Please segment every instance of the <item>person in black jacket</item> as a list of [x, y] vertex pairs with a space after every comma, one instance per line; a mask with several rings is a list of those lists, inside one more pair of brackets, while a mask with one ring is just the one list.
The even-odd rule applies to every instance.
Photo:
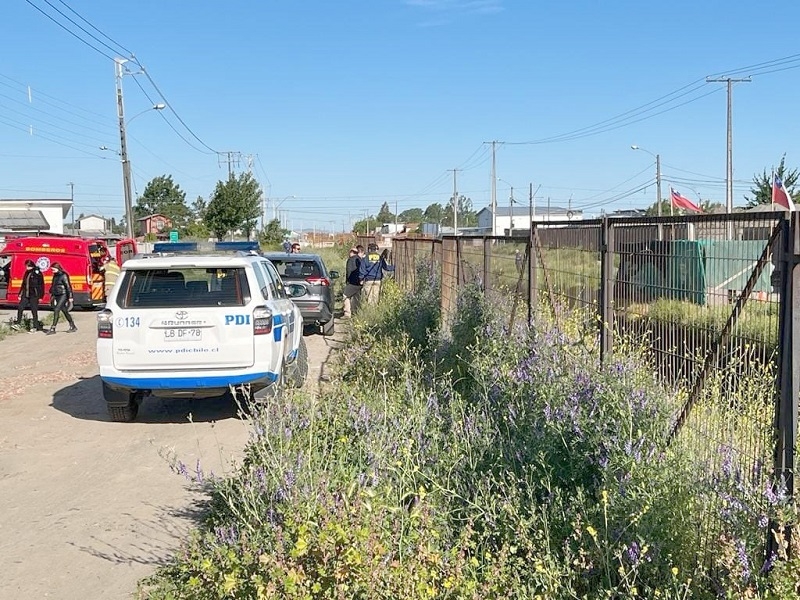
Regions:
[[26, 271], [23, 276], [19, 294], [19, 300], [16, 323], [11, 327], [18, 330], [21, 329], [24, 310], [29, 309], [32, 314], [32, 332], [41, 330], [42, 326], [38, 319], [38, 305], [39, 301], [44, 295], [44, 279], [40, 270], [32, 260], [28, 259], [25, 261]]
[[344, 317], [350, 317], [356, 314], [359, 308], [361, 290], [362, 288], [359, 278], [360, 259], [358, 247], [351, 247], [345, 269], [346, 273], [346, 279], [343, 293], [344, 299]]
[[53, 323], [46, 335], [51, 335], [56, 333], [56, 326], [59, 318], [59, 314], [62, 313], [70, 326], [67, 332], [73, 332], [78, 331], [72, 317], [69, 312], [73, 302], [73, 292], [70, 280], [68, 275], [64, 270], [60, 263], [54, 262], [51, 267], [53, 272], [52, 282], [50, 289], [51, 302], [53, 303]]

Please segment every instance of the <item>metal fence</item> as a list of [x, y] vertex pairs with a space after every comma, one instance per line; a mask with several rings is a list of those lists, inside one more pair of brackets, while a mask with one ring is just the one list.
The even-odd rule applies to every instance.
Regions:
[[795, 301], [800, 302], [800, 274], [796, 273], [800, 250], [800, 215], [775, 212], [652, 218], [607, 218], [568, 224], [535, 224], [527, 237], [459, 237], [395, 239], [392, 250], [400, 285], [413, 290], [419, 261], [427, 261], [441, 280], [441, 309], [445, 324], [454, 313], [460, 288], [470, 283], [478, 284], [487, 295], [502, 295], [510, 300], [509, 325], [526, 320], [530, 324], [537, 313], [544, 312], [556, 320], [581, 318], [586, 329], [595, 333], [598, 360], [605, 361], [625, 344], [644, 345], [648, 359], [665, 384], [676, 390], [671, 445], [694, 460], [699, 484], [708, 483], [709, 496], [699, 526], [709, 535], [703, 536], [713, 545], [721, 496], [713, 494], [723, 476], [733, 469], [753, 486], [782, 485], [793, 495], [800, 355], [800, 316], [793, 311]]

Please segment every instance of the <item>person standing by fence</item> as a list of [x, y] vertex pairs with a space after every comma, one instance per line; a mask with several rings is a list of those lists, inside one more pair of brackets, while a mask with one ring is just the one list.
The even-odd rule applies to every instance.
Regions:
[[379, 299], [382, 280], [384, 276], [384, 271], [389, 272], [393, 272], [396, 268], [386, 262], [386, 251], [379, 255], [377, 243], [369, 243], [366, 256], [362, 259], [359, 270], [359, 278], [362, 285], [363, 300], [368, 304], [376, 304]]
[[345, 284], [343, 293], [344, 297], [344, 317], [350, 317], [358, 312], [362, 287], [360, 283], [359, 274], [361, 259], [359, 255], [359, 251], [357, 247], [352, 247], [349, 251], [349, 255], [346, 263], [345, 274], [346, 272]]
[[16, 321], [12, 326], [13, 329], [18, 330], [22, 329], [23, 314], [26, 309], [30, 310], [32, 314], [32, 323], [30, 331], [32, 333], [42, 329], [42, 325], [38, 319], [38, 303], [44, 295], [44, 278], [38, 266], [32, 260], [28, 259], [25, 262], [26, 271], [22, 278], [22, 282], [19, 293], [19, 301]]
[[73, 302], [73, 291], [68, 274], [64, 270], [60, 263], [54, 262], [51, 267], [53, 274], [50, 290], [51, 301], [53, 305], [53, 322], [46, 334], [51, 335], [56, 334], [56, 327], [59, 319], [59, 315], [63, 314], [70, 326], [67, 332], [71, 333], [78, 331], [70, 312]]

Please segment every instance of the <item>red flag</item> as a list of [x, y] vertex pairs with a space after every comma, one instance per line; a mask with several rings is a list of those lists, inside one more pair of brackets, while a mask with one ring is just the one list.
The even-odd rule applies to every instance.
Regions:
[[695, 212], [703, 212], [701, 208], [690, 200], [682, 195], [674, 189], [670, 188], [671, 194], [671, 200], [673, 207], [681, 209], [689, 210]]
[[772, 203], [792, 211], [797, 210], [791, 196], [779, 176], [776, 173], [773, 178], [772, 195]]

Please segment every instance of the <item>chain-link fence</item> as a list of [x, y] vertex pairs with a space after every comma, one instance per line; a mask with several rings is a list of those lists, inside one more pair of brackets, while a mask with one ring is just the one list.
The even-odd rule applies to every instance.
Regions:
[[[598, 360], [605, 360], [617, 350], [631, 344], [644, 349], [646, 358], [667, 388], [674, 390], [674, 425], [668, 433], [673, 450], [684, 453], [696, 464], [697, 484], [707, 487], [706, 507], [698, 507], [704, 538], [713, 545], [721, 506], [730, 500], [721, 481], [732, 478], [746, 479], [752, 489], [784, 488], [793, 494], [798, 385], [800, 378], [800, 324], [795, 336], [794, 297], [800, 302], [800, 277], [794, 276], [800, 246], [797, 214], [790, 221], [782, 211], [652, 218], [611, 218], [573, 223], [536, 224], [527, 237], [452, 237], [395, 240], [393, 253], [401, 285], [413, 289], [419, 261], [429, 261], [442, 283], [441, 306], [445, 325], [455, 309], [460, 288], [473, 282], [488, 294], [508, 298], [510, 327], [544, 311], [558, 323], [568, 313], [573, 324], [577, 315], [596, 341]], [[759, 511], [762, 498], [751, 498], [752, 509]]]

